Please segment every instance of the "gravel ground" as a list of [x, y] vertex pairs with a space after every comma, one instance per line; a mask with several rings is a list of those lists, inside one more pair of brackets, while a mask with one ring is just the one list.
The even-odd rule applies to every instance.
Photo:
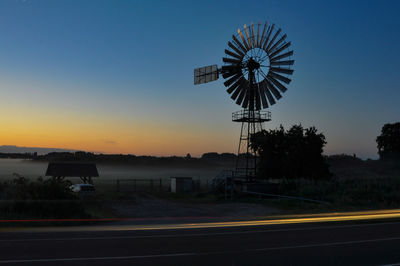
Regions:
[[236, 217], [263, 216], [281, 213], [280, 209], [264, 206], [260, 204], [244, 203], [189, 203], [162, 199], [152, 196], [146, 195], [136, 197], [135, 200], [116, 201], [108, 203], [108, 207], [112, 209], [118, 217], [141, 218], [172, 217]]

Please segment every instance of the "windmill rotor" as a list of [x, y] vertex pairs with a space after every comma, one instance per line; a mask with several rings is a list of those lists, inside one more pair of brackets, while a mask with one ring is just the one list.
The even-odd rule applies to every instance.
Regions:
[[[227, 88], [227, 92], [231, 95], [231, 98], [244, 108], [248, 108], [252, 110], [260, 110], [268, 107], [274, 104], [282, 97], [281, 93], [284, 93], [287, 89], [286, 85], [292, 81], [289, 77], [294, 71], [292, 68], [294, 61], [291, 57], [293, 56], [293, 51], [289, 49], [292, 43], [287, 41], [287, 35], [282, 33], [281, 28], [277, 29], [274, 24], [271, 25], [258, 23], [258, 24], [251, 23], [251, 26], [244, 25], [243, 29], [238, 29], [237, 35], [232, 35], [232, 41], [228, 41], [228, 47], [225, 51], [225, 56], [222, 61], [226, 64], [221, 69], [222, 75], [225, 80], [224, 84]], [[245, 83], [243, 79], [248, 80]]]

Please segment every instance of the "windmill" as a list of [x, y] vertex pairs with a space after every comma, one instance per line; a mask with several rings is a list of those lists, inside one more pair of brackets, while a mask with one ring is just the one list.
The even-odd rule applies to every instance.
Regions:
[[226, 55], [222, 58], [223, 64], [220, 68], [214, 65], [194, 69], [194, 85], [201, 84], [217, 80], [220, 74], [225, 79], [224, 84], [227, 88], [227, 92], [236, 103], [240, 105], [243, 109], [232, 114], [232, 121], [241, 123], [241, 127], [235, 176], [250, 179], [256, 177], [257, 161], [257, 154], [251, 149], [250, 142], [251, 135], [261, 130], [263, 122], [271, 121], [271, 112], [262, 110], [275, 104], [282, 96], [291, 80], [289, 76], [293, 74], [293, 50], [289, 49], [291, 43], [286, 40], [287, 36], [272, 23], [244, 25], [243, 29], [238, 28], [238, 33], [232, 36], [232, 40], [228, 41], [228, 49], [224, 49]]

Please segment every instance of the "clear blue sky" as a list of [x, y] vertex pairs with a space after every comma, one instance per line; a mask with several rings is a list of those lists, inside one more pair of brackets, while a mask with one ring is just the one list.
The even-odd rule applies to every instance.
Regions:
[[0, 115], [2, 144], [34, 146], [54, 146], [66, 148], [141, 154], [200, 154], [208, 151], [235, 152], [240, 126], [230, 121], [232, 112], [241, 109], [230, 100], [221, 81], [199, 86], [193, 86], [193, 68], [206, 65], [219, 64], [232, 34], [245, 24], [268, 20], [280, 26], [293, 44], [295, 62], [293, 80], [283, 98], [271, 108], [273, 121], [267, 124], [267, 128], [274, 128], [282, 124], [287, 127], [296, 123], [316, 127], [326, 135], [328, 143], [325, 153], [355, 153], [364, 158], [377, 156], [375, 139], [384, 123], [399, 121], [400, 105], [399, 81], [400, 1], [116, 1], [5, 0], [0, 2]]

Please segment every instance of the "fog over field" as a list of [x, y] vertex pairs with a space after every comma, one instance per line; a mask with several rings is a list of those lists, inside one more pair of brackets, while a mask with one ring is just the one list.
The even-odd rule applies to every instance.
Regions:
[[[166, 179], [172, 176], [185, 176], [192, 177], [196, 179], [206, 180], [216, 176], [221, 170], [225, 169], [221, 167], [205, 168], [196, 167], [190, 168], [164, 167], [140, 166], [113, 165], [98, 164], [97, 166], [100, 177], [95, 179], [99, 181], [103, 180], [118, 179], [141, 178], [145, 179], [160, 178]], [[3, 180], [13, 178], [13, 174], [16, 173], [28, 178], [36, 178], [40, 176], [45, 176], [48, 163], [46, 162], [18, 159], [0, 159], [0, 179]]]

